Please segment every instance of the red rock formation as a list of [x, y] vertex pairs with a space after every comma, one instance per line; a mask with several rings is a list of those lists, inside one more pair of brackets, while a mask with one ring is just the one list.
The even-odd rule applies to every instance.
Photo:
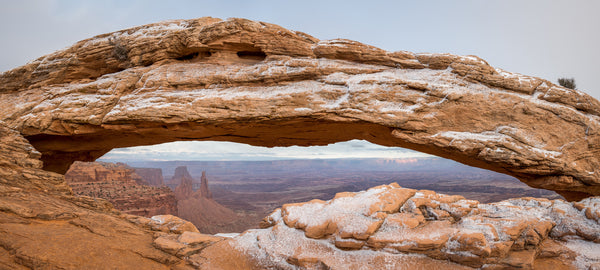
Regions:
[[[250, 230], [239, 236], [218, 245], [211, 246], [195, 256], [190, 257], [200, 268], [215, 269], [235, 269], [235, 265], [242, 265], [249, 269], [256, 267], [326, 269], [533, 269], [595, 269], [600, 263], [600, 197], [589, 198], [575, 204], [559, 200], [527, 198], [514, 199], [488, 204], [484, 204], [455, 195], [449, 196], [426, 190], [404, 189], [395, 184], [372, 187], [368, 191], [339, 193], [330, 201], [315, 200], [304, 203], [287, 204], [264, 219], [261, 230]], [[205, 260], [218, 254], [230, 260]], [[408, 254], [420, 254], [425, 256], [421, 257]]]
[[321, 145], [353, 139], [363, 139], [380, 145], [405, 147], [458, 161], [470, 165], [512, 175], [533, 187], [551, 189], [573, 201], [600, 193], [600, 102], [580, 91], [564, 88], [546, 80], [494, 68], [478, 57], [401, 51], [391, 52], [350, 40], [319, 40], [304, 33], [288, 30], [272, 24], [241, 19], [202, 18], [157, 23], [101, 35], [85, 40], [0, 75], [0, 118], [20, 132], [42, 153], [45, 169], [63, 173], [74, 160], [90, 161], [117, 147], [154, 144], [179, 140], [226, 140], [264, 146]]
[[180, 183], [175, 189], [174, 193], [177, 199], [178, 216], [193, 223], [202, 233], [236, 232], [248, 226], [234, 211], [218, 203], [212, 199], [212, 195], [208, 187], [206, 174], [203, 170], [201, 188], [195, 191], [193, 189], [193, 181], [192, 177], [189, 173], [186, 166], [180, 166], [176, 168], [173, 178], [170, 183]]
[[193, 186], [193, 180], [187, 170], [187, 167], [183, 166], [179, 166], [175, 172], [175, 176], [171, 179], [171, 183], [179, 183], [174, 192], [177, 199], [177, 201], [184, 200], [191, 197], [194, 193]]
[[202, 171], [201, 181], [201, 185], [199, 190], [200, 192], [201, 197], [212, 199], [212, 194], [209, 189], [208, 186], [208, 182], [205, 171]]
[[[388, 51], [348, 40], [320, 41], [308, 35], [269, 24], [239, 19], [203, 19], [163, 22], [94, 37], [0, 75], [0, 264], [4, 268], [91, 269], [100, 266], [113, 269], [234, 269], [293, 268], [326, 269], [369, 268], [418, 269], [483, 267], [491, 269], [520, 268], [565, 268], [594, 269], [599, 268], [600, 210], [600, 171], [600, 102], [583, 93], [557, 86], [546, 80], [495, 69], [477, 57]], [[472, 165], [510, 174], [533, 186], [556, 190], [572, 200], [590, 196], [576, 203], [525, 198], [483, 204], [456, 196], [446, 196], [427, 191], [406, 190], [393, 185], [374, 188], [364, 192], [339, 194], [334, 200], [285, 205], [265, 219], [262, 230], [250, 230], [228, 241], [192, 232], [179, 230], [186, 222], [173, 218], [153, 220], [122, 214], [104, 200], [74, 195], [61, 176], [41, 169], [64, 172], [74, 160], [93, 160], [113, 148], [181, 140], [228, 140], [266, 146], [319, 145], [350, 139], [365, 139], [382, 145], [402, 146], [450, 158]], [[105, 177], [95, 171], [91, 180]], [[105, 178], [120, 179], [118, 174]]]
[[[116, 269], [192, 269], [186, 262], [156, 246], [154, 242], [157, 236], [153, 228], [163, 232], [163, 224], [154, 224], [150, 227], [138, 225], [126, 215], [112, 208], [111, 204], [103, 199], [84, 196], [74, 196], [62, 175], [42, 170], [40, 155], [19, 133], [9, 128], [0, 120], [0, 269], [96, 269], [100, 267]], [[164, 236], [175, 235], [167, 228]]]
[[143, 180], [145, 182], [149, 185], [157, 187], [161, 187], [164, 186], [164, 182], [163, 178], [162, 169], [158, 168], [133, 168], [135, 169], [135, 173], [140, 176]]
[[177, 208], [176, 199], [172, 191], [166, 187], [159, 188], [139, 184], [144, 182], [141, 177], [134, 172], [134, 169], [122, 163], [117, 164], [101, 162], [75, 162], [65, 175], [65, 178], [73, 190], [75, 194], [106, 199], [112, 203], [114, 207], [126, 213], [150, 217], [155, 215], [170, 214], [177, 214]]
[[181, 184], [181, 180], [185, 178], [190, 179], [193, 181], [193, 178], [189, 173], [186, 166], [178, 166], [175, 170], [174, 174], [170, 180], [169, 179], [169, 184], [174, 184], [178, 185]]

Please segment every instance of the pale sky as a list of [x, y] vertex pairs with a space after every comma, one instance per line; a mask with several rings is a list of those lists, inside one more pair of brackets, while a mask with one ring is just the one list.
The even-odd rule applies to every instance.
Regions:
[[277, 24], [289, 29], [302, 31], [321, 39], [345, 38], [355, 40], [391, 51], [402, 50], [417, 52], [450, 53], [462, 55], [477, 55], [492, 65], [509, 71], [540, 77], [555, 82], [558, 77], [574, 77], [579, 89], [600, 100], [600, 84], [598, 80], [600, 57], [600, 0], [474, 0], [366, 1], [329, 1], [323, 0], [283, 1], [279, 0], [246, 1], [221, 1], [103, 0], [17, 0], [0, 0], [0, 72], [15, 68], [41, 56], [66, 47], [80, 40], [96, 35], [139, 25], [170, 19], [188, 19], [206, 16], [222, 18], [239, 17]]
[[423, 153], [397, 147], [384, 147], [360, 140], [353, 140], [322, 146], [301, 147], [297, 146], [268, 148], [252, 146], [244, 144], [229, 142], [212, 142], [208, 141], [192, 142], [174, 142], [157, 145], [115, 149], [103, 156], [100, 160], [107, 161], [148, 160], [160, 161], [179, 160], [227, 161], [236, 160], [266, 160], [289, 159], [319, 159], [342, 158], [381, 158], [394, 159], [411, 158], [432, 157]]

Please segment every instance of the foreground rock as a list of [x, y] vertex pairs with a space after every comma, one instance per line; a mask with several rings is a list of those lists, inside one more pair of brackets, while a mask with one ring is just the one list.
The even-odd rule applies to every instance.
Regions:
[[117, 164], [102, 162], [75, 162], [65, 175], [65, 179], [76, 195], [105, 199], [112, 203], [115, 208], [128, 214], [139, 215], [149, 217], [168, 214], [177, 215], [177, 201], [174, 193], [167, 187], [160, 187], [147, 186], [140, 176], [136, 174], [134, 169], [122, 163]]
[[265, 146], [320, 145], [353, 139], [362, 139], [386, 146], [400, 146], [452, 159], [466, 164], [513, 175], [533, 187], [555, 190], [570, 200], [578, 200], [593, 195], [600, 195], [600, 103], [584, 93], [554, 85], [550, 81], [493, 68], [479, 57], [405, 52], [389, 52], [357, 42], [342, 39], [322, 41], [301, 32], [291, 31], [271, 24], [240, 19], [201, 18], [157, 23], [101, 35], [77, 43], [71, 47], [40, 58], [24, 66], [0, 74], [0, 119], [23, 134], [40, 151], [46, 170], [64, 173], [74, 160], [92, 161], [115, 147], [153, 144], [179, 140], [225, 140]]
[[[318, 269], [467, 269], [475, 268], [490, 269], [586, 269], [600, 266], [600, 197], [589, 198], [573, 204], [564, 201], [528, 198], [514, 199], [488, 204], [483, 204], [457, 196], [449, 196], [425, 190], [404, 189], [395, 184], [391, 184], [356, 193], [340, 193], [331, 201], [314, 200], [309, 202], [285, 205], [266, 218], [262, 224], [265, 229], [248, 231], [232, 239], [205, 249], [199, 255], [190, 257], [193, 262], [202, 268], [233, 269], [238, 266], [289, 269], [301, 268]], [[218, 254], [228, 254], [232, 260], [211, 260]]]
[[154, 241], [160, 234], [177, 235], [156, 225], [156, 231], [134, 223], [121, 213], [113, 208], [110, 203], [102, 199], [74, 196], [62, 175], [41, 170], [40, 154], [17, 132], [8, 128], [0, 120], [0, 269], [155, 269], [192, 268], [179, 258], [155, 246]]

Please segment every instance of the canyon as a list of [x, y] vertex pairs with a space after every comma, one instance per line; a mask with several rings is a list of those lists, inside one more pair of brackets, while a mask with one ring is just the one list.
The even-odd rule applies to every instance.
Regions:
[[76, 195], [81, 195], [96, 198], [106, 199], [116, 208], [128, 214], [150, 217], [157, 215], [175, 215], [178, 213], [176, 196], [169, 188], [148, 186], [148, 182], [136, 173], [137, 169], [132, 168], [122, 163], [117, 164], [100, 162], [75, 162], [70, 168], [65, 175], [65, 180]]
[[[122, 163], [92, 162], [74, 162], [65, 175], [65, 179], [75, 195], [104, 199], [111, 203], [115, 208], [127, 214], [148, 217], [160, 215], [172, 215], [191, 222], [200, 232], [212, 234], [216, 233], [239, 232], [249, 228], [257, 228], [260, 220], [255, 213], [252, 219], [248, 219], [248, 215], [244, 213], [237, 213], [213, 200], [211, 192], [208, 188], [208, 182], [205, 172], [202, 173], [200, 188], [196, 191], [194, 187], [195, 181], [185, 166], [180, 166], [175, 169], [174, 176], [167, 182], [176, 185], [173, 191], [165, 185], [161, 187], [150, 186], [150, 182], [156, 183], [158, 179], [163, 180], [162, 170], [155, 168], [134, 168]], [[150, 178], [142, 177], [136, 173], [141, 171]], [[156, 173], [161, 172], [160, 178]]]
[[256, 227], [258, 224], [257, 220], [248, 220], [243, 213], [237, 213], [213, 200], [212, 195], [208, 187], [208, 181], [205, 173], [203, 170], [199, 189], [195, 190], [194, 185], [195, 181], [192, 176], [188, 171], [186, 166], [180, 166], [175, 169], [174, 175], [169, 182], [178, 184], [174, 191], [177, 198], [178, 217], [189, 221], [197, 227], [200, 232], [213, 234], [217, 233], [240, 232], [248, 228]]
[[[474, 56], [386, 51], [346, 39], [319, 40], [307, 34], [267, 23], [234, 18], [226, 20], [207, 18], [161, 22], [92, 37], [0, 75], [0, 266], [7, 268], [74, 268], [223, 269], [299, 268], [320, 269], [358, 267], [412, 269], [527, 268], [594, 269], [600, 266], [600, 102], [582, 92], [558, 86], [546, 80], [501, 70]], [[189, 222], [166, 214], [149, 218], [123, 213], [106, 200], [75, 195], [62, 176], [75, 161], [93, 161], [114, 148], [186, 140], [232, 141], [262, 146], [319, 145], [360, 138], [383, 146], [399, 146], [455, 160], [465, 164], [510, 175], [532, 187], [555, 191], [565, 199], [516, 198], [487, 204], [457, 196], [401, 187], [393, 183], [358, 192], [339, 192], [333, 199], [283, 205], [265, 218], [259, 228], [236, 235], [204, 235]]]

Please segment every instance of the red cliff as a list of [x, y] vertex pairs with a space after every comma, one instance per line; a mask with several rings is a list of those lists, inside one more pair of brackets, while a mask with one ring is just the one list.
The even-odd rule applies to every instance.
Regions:
[[114, 207], [126, 213], [150, 217], [155, 215], [170, 214], [177, 214], [177, 206], [175, 196], [171, 190], [165, 187], [160, 188], [139, 184], [145, 182], [142, 177], [135, 173], [134, 169], [122, 163], [117, 164], [101, 162], [75, 162], [65, 175], [65, 179], [72, 189], [75, 194], [106, 199], [112, 203]]

